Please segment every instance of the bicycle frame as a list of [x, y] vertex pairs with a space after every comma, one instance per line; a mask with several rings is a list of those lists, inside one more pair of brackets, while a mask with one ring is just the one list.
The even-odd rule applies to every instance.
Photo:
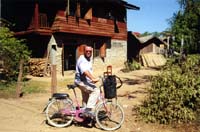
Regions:
[[70, 115], [74, 116], [74, 119], [79, 122], [83, 122], [84, 120], [84, 118], [82, 118], [81, 119], [80, 114], [84, 112], [84, 109], [81, 109], [77, 96], [75, 89], [73, 87], [73, 91], [75, 98], [75, 104], [73, 101], [72, 104], [75, 109], [74, 110], [70, 110], [66, 109], [61, 110], [61, 113], [65, 115], [66, 113], [66, 115]]
[[[84, 120], [84, 118], [82, 118], [81, 119], [80, 114], [84, 112], [84, 109], [81, 109], [80, 102], [79, 104], [78, 98], [76, 93], [75, 88], [72, 88], [74, 96], [74, 98], [75, 102], [72, 102], [73, 107], [74, 105], [75, 110], [71, 110], [65, 109], [61, 110], [61, 112], [62, 114], [73, 115], [75, 120], [79, 122], [85, 121]], [[102, 101], [103, 103], [103, 105], [107, 113], [108, 111], [108, 110], [106, 106], [106, 99], [104, 97], [103, 92], [101, 87], [103, 87], [103, 83], [102, 84], [99, 86], [100, 92], [99, 99], [97, 101], [95, 109], [98, 105], [99, 103], [100, 105]], [[103, 82], [103, 79], [103, 78], [100, 79], [102, 79], [101, 81]]]

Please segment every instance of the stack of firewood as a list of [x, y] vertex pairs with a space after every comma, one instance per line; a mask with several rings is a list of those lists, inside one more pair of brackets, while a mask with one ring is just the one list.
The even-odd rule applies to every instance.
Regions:
[[37, 76], [41, 77], [45, 75], [45, 72], [44, 74], [45, 70], [44, 70], [46, 67], [46, 59], [38, 58], [31, 58], [29, 61], [29, 74], [33, 76]]

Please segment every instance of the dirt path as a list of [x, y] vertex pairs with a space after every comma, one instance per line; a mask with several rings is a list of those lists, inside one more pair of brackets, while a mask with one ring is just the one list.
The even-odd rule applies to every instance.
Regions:
[[[18, 100], [14, 99], [0, 99], [0, 132], [72, 132], [70, 131], [77, 132], [79, 131], [84, 132], [98, 132], [103, 131], [95, 127], [89, 128], [82, 126], [77, 126], [76, 124], [72, 124], [71, 126], [63, 128], [58, 128], [52, 127], [46, 124], [45, 120], [45, 116], [42, 111], [49, 97], [50, 92], [47, 93], [26, 95], [22, 98]], [[135, 113], [133, 110], [135, 106], [141, 104], [141, 102], [144, 98], [146, 94], [145, 87], [149, 86], [149, 82], [146, 76], [158, 74], [158, 72], [154, 70], [138, 70], [140, 71], [135, 71], [127, 73], [123, 73], [117, 70], [116, 74], [122, 79], [124, 83], [123, 87], [118, 90], [118, 99], [122, 106], [125, 112], [125, 121], [120, 129], [117, 130], [117, 132], [162, 132], [172, 132], [173, 130], [160, 125], [154, 125], [146, 124], [136, 121]], [[66, 91], [66, 89], [60, 89], [60, 91]], [[50, 80], [49, 78], [45, 81], [49, 82]], [[67, 77], [71, 78], [74, 76], [69, 76]], [[44, 81], [44, 79], [38, 78]]]

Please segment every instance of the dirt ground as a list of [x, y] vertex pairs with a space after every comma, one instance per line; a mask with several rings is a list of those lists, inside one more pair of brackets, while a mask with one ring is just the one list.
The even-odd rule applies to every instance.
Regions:
[[[49, 89], [47, 93], [43, 93], [27, 95], [25, 94], [22, 98], [18, 99], [0, 99], [0, 132], [73, 132], [79, 132], [77, 131], [86, 132], [98, 132], [103, 131], [94, 126], [90, 128], [82, 125], [73, 123], [71, 126], [63, 128], [56, 128], [48, 125], [45, 120], [45, 116], [42, 111], [46, 104], [51, 94]], [[146, 94], [145, 88], [149, 86], [148, 75], [154, 75], [158, 73], [158, 71], [151, 69], [145, 69], [126, 73], [120, 72], [122, 71], [115, 69], [117, 70], [113, 70], [114, 74], [120, 77], [124, 82], [122, 87], [118, 91], [118, 100], [122, 106], [124, 110], [125, 114], [125, 120], [123, 124], [120, 129], [116, 130], [116, 132], [175, 132], [176, 130], [175, 128], [167, 126], [155, 124], [147, 124], [143, 122], [137, 120], [136, 116], [136, 112], [134, 110], [135, 106], [140, 105]], [[74, 72], [68, 72], [65, 78], [61, 78], [63, 77], [58, 77], [59, 82], [68, 79], [72, 80], [74, 76]], [[51, 83], [51, 78], [43, 78], [45, 77], [39, 78], [33, 77], [30, 79], [44, 81], [49, 87]], [[64, 88], [58, 88], [58, 92], [65, 92], [72, 94], [68, 89]], [[81, 99], [79, 92], [78, 95]]]

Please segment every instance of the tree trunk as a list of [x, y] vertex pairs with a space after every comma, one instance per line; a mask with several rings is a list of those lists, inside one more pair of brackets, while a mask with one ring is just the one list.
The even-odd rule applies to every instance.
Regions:
[[22, 58], [20, 61], [19, 67], [19, 71], [17, 83], [16, 92], [16, 97], [18, 98], [22, 96], [21, 94], [22, 94], [21, 88], [22, 86], [22, 81], [23, 69], [23, 65], [24, 61]]

